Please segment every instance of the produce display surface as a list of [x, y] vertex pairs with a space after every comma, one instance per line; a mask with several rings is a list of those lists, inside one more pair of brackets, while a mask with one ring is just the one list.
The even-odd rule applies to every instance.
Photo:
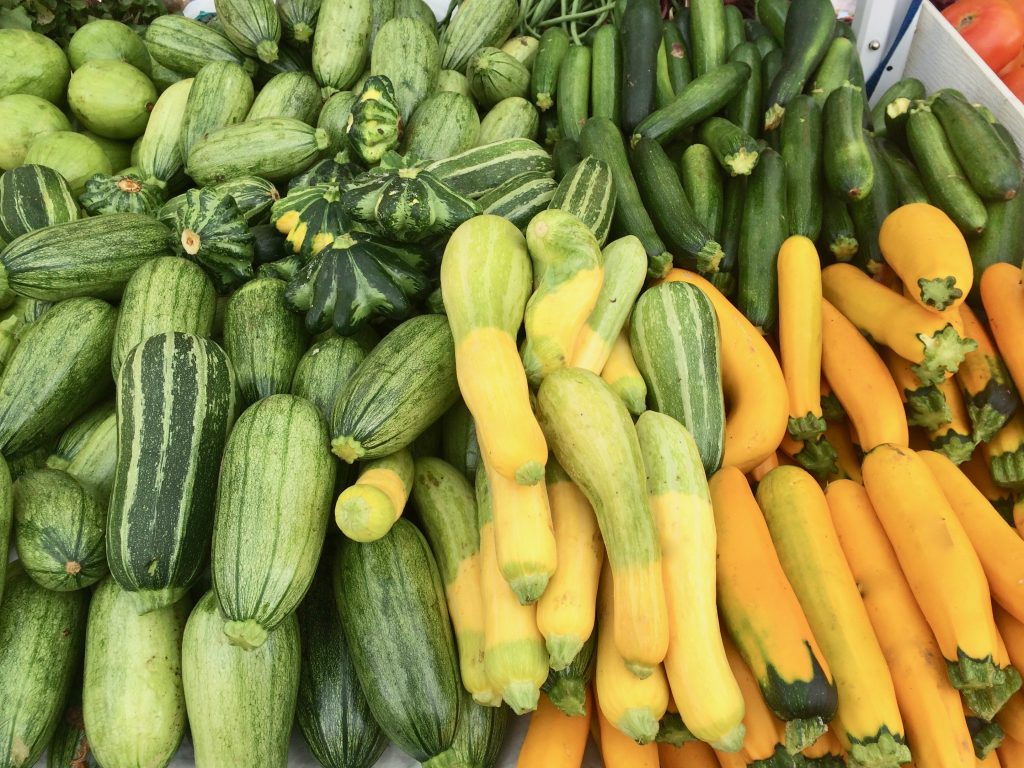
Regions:
[[[1018, 111], [939, 80], [970, 42], [920, 79], [920, 50], [910, 51], [907, 75], [870, 100], [854, 34], [829, 1], [463, 0], [439, 21], [424, 0], [217, 0], [197, 19], [130, 2], [90, 22], [71, 7], [54, 16], [0, 13], [0, 198], [0, 540], [12, 554], [0, 567], [0, 768], [276, 767], [585, 768], [1024, 768], [1024, 275], [1024, 184]], [[921, 27], [929, 41], [956, 33], [930, 8]]]

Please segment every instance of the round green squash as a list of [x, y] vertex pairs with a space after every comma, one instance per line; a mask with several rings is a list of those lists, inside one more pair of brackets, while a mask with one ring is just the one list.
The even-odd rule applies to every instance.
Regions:
[[0, 29], [0, 97], [12, 94], [24, 94], [36, 96], [53, 103], [62, 103], [70, 74], [70, 69], [67, 57], [57, 44], [42, 34], [20, 29]]
[[105, 137], [115, 139], [134, 139], [144, 133], [153, 106], [157, 97], [157, 91], [151, 80], [140, 70], [125, 62], [113, 60], [94, 60], [86, 63], [72, 75], [68, 88], [68, 102], [73, 113], [87, 129]]
[[88, 180], [98, 174], [109, 176], [112, 172], [110, 161], [105, 152], [94, 142], [82, 134], [69, 131], [60, 131], [38, 136], [30, 146], [24, 158], [24, 163], [45, 166], [58, 171], [67, 181], [74, 195], [80, 195]]
[[148, 75], [151, 71], [151, 58], [142, 38], [126, 25], [117, 21], [106, 19], [94, 19], [77, 30], [68, 44], [67, 54], [72, 69], [77, 70], [91, 60], [113, 60], [122, 61], [131, 65]]
[[83, 208], [91, 215], [100, 215], [108, 213], [129, 212], [155, 215], [164, 201], [162, 189], [156, 184], [143, 180], [140, 175], [128, 174], [110, 175], [97, 173], [86, 181], [80, 199]]
[[522, 97], [526, 95], [530, 81], [530, 71], [511, 55], [497, 48], [484, 47], [480, 49], [470, 58], [467, 70], [467, 75], [472, 93], [480, 105], [489, 108], [503, 100], [515, 96]]
[[132, 142], [110, 139], [88, 131], [81, 131], [81, 133], [91, 139], [102, 149], [109, 159], [114, 173], [122, 172], [134, 164], [132, 160], [132, 153], [134, 145]]
[[41, 97], [25, 94], [14, 94], [0, 97], [0, 169], [10, 170], [23, 164], [25, 155], [34, 139], [41, 135], [58, 131], [71, 131], [69, 119], [54, 105]]

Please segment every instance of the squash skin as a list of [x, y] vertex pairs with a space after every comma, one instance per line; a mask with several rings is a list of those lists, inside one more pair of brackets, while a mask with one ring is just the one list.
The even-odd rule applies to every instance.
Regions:
[[402, 514], [412, 489], [414, 470], [413, 456], [406, 448], [366, 464], [355, 483], [344, 490], [339, 496], [335, 505], [335, 521], [342, 532], [352, 540], [361, 542], [374, 541], [384, 535]]

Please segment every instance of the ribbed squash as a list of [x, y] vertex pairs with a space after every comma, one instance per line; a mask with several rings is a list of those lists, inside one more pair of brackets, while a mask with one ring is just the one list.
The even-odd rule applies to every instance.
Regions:
[[386, 152], [397, 147], [402, 134], [402, 119], [393, 85], [388, 77], [381, 75], [375, 75], [366, 79], [364, 86], [352, 108], [348, 121], [347, 135], [350, 150], [367, 165], [376, 165]]
[[307, 261], [351, 229], [351, 222], [341, 202], [342, 193], [336, 184], [323, 183], [311, 186], [300, 187], [291, 191], [284, 197], [273, 203], [270, 210], [270, 220], [279, 232], [284, 235], [292, 251]]
[[129, 174], [113, 176], [105, 176], [97, 174], [87, 181], [79, 200], [83, 208], [91, 215], [98, 215], [124, 212], [154, 214], [158, 211], [164, 200], [163, 190], [157, 185], [144, 181], [138, 174]]
[[412, 489], [414, 466], [412, 454], [405, 448], [395, 453], [366, 463], [355, 483], [344, 490], [339, 496], [334, 508], [335, 520], [340, 530], [352, 540], [362, 542], [374, 541], [386, 534], [402, 514]]

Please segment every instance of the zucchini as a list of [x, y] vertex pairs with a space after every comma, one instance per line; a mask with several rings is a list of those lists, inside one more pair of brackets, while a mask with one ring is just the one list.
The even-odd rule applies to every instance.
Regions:
[[454, 344], [447, 320], [443, 315], [423, 315], [404, 322], [384, 338], [358, 367], [338, 397], [332, 416], [332, 450], [349, 464], [358, 459], [372, 459], [391, 454], [409, 445], [453, 404], [458, 396], [458, 384], [456, 380]]
[[[763, 88], [763, 97], [766, 103], [770, 95], [769, 88], [770, 85], [781, 70], [784, 56], [781, 48], [774, 48], [767, 52], [762, 52], [761, 65], [761, 77]], [[767, 108], [765, 104], [761, 105], [766, 109]]]
[[88, 738], [93, 757], [103, 765], [166, 765], [176, 752], [184, 734], [186, 725], [184, 693], [181, 678], [181, 645], [189, 608], [188, 600], [142, 615], [138, 614], [131, 594], [123, 590], [112, 578], [107, 578], [95, 591], [90, 603], [86, 637], [81, 711], [88, 724]]
[[539, 39], [530, 35], [519, 35], [508, 39], [501, 47], [503, 51], [511, 55], [518, 61], [532, 71], [539, 49]]
[[572, 45], [562, 60], [559, 70], [557, 96], [557, 114], [561, 138], [578, 141], [581, 129], [589, 115], [589, 101], [591, 82], [591, 49], [584, 45]]
[[534, 216], [549, 207], [557, 186], [553, 178], [543, 173], [531, 172], [512, 178], [480, 199], [481, 213], [499, 216], [508, 220], [520, 229], [525, 229]]
[[614, 24], [604, 24], [594, 33], [591, 49], [591, 116], [610, 119], [617, 127], [620, 123], [622, 108], [620, 88], [623, 80], [623, 63], [622, 44], [619, 31]]
[[734, 295], [739, 254], [739, 244], [742, 227], [742, 219], [748, 182], [745, 176], [727, 178], [724, 193], [724, 201], [720, 239], [724, 255], [718, 275], [713, 276], [713, 284], [728, 296]]
[[676, 253], [686, 252], [691, 258], [691, 263], [700, 272], [713, 274], [718, 270], [723, 254], [721, 247], [713, 238], [697, 218], [687, 198], [673, 163], [659, 144], [649, 139], [641, 139], [633, 151], [633, 163], [638, 186], [642, 197], [658, 230]]
[[86, 624], [88, 595], [85, 591], [57, 592], [41, 588], [25, 572], [17, 561], [8, 568], [0, 608], [0, 687], [5, 693], [0, 699], [0, 764], [7, 766], [34, 766], [46, 748], [56, 728], [80, 663]]
[[23, 165], [3, 173], [0, 177], [0, 241], [9, 242], [28, 232], [79, 219], [78, 205], [67, 181], [54, 169], [40, 165]]
[[312, 70], [318, 82], [324, 87], [339, 90], [351, 89], [364, 69], [369, 53], [373, 19], [373, 0], [322, 0], [312, 45]]
[[150, 259], [167, 254], [167, 241], [170, 231], [164, 224], [145, 214], [119, 213], [81, 219], [29, 232], [17, 238], [0, 252], [0, 287], [14, 291], [18, 295], [52, 302], [82, 296], [114, 300], [120, 297], [126, 283], [135, 270]]
[[255, 61], [244, 56], [228, 38], [212, 26], [178, 15], [164, 15], [156, 18], [146, 29], [145, 42], [153, 61], [176, 73], [186, 76], [195, 76], [205, 65], [215, 61], [228, 61], [240, 65], [251, 76], [256, 74], [257, 66]]
[[524, 98], [516, 96], [504, 99], [489, 110], [481, 122], [479, 135], [476, 144], [480, 146], [502, 140], [516, 138], [536, 139], [539, 126], [539, 118], [536, 108]]
[[[52, 469], [64, 470], [97, 497], [103, 510], [107, 509], [117, 457], [117, 432], [115, 407], [111, 402], [96, 407], [71, 424], [61, 437], [54, 451], [46, 460], [45, 466]], [[0, 489], [5, 489], [3, 472], [0, 468]], [[0, 500], [4, 492], [0, 490]], [[5, 539], [0, 532], [0, 540]]]
[[259, 93], [253, 101], [245, 120], [250, 121], [266, 118], [292, 118], [315, 127], [323, 104], [320, 86], [309, 72], [283, 72], [272, 77], [261, 89]]
[[192, 261], [177, 257], [166, 257], [150, 260], [137, 269], [126, 285], [118, 314], [111, 360], [111, 371], [116, 380], [123, 361], [132, 348], [151, 336], [170, 331], [179, 331], [205, 337], [212, 336], [216, 297], [214, 286], [206, 273]]
[[472, 94], [482, 107], [489, 108], [505, 98], [513, 96], [525, 96], [529, 90], [530, 73], [526, 66], [509, 54], [496, 47], [485, 47], [476, 51], [470, 59], [466, 72]]
[[[909, 102], [923, 100], [926, 96], [926, 90], [924, 84], [916, 78], [903, 78], [895, 83], [880, 96], [872, 110], [872, 125], [876, 136], [886, 136], [887, 112], [889, 105], [898, 99], [905, 99]], [[889, 137], [896, 139], [900, 137]]]
[[815, 242], [820, 234], [822, 223], [822, 121], [821, 110], [813, 97], [799, 94], [791, 100], [781, 128], [781, 152], [785, 167], [786, 179], [787, 222], [789, 235], [802, 235]]
[[917, 170], [913, 164], [895, 143], [885, 138], [878, 138], [876, 133], [875, 147], [883, 156], [896, 186], [900, 205], [905, 205], [913, 203], [928, 203], [928, 196]]
[[755, 7], [756, 18], [769, 32], [771, 36], [780, 46], [784, 44], [786, 22], [791, 4], [789, 0], [756, 0]]
[[549, 204], [550, 208], [562, 209], [572, 214], [589, 227], [594, 234], [599, 245], [603, 246], [607, 240], [615, 207], [615, 189], [609, 164], [594, 157], [587, 157], [578, 162], [559, 183]]
[[852, 201], [869, 198], [874, 181], [874, 171], [863, 126], [864, 103], [859, 89], [847, 82], [835, 90], [828, 98], [822, 113], [822, 122], [825, 176], [832, 193], [842, 198]]
[[[851, 57], [858, 55], [853, 43], [844, 37], [836, 36], [832, 41], [815, 73], [814, 78], [807, 92], [814, 100], [819, 108], [822, 109], [831, 93], [849, 79]], [[872, 117], [877, 132], [878, 124], [884, 125], [880, 116], [877, 122]]]
[[973, 302], [980, 303], [980, 285], [982, 273], [992, 264], [1005, 261], [1017, 265], [1024, 262], [1024, 240], [1019, 236], [1024, 229], [1024, 200], [1020, 192], [1010, 200], [991, 202], [986, 205], [988, 224], [984, 232], [978, 237], [967, 240], [974, 269], [974, 280], [970, 297]]
[[725, 35], [725, 57], [727, 58], [737, 46], [746, 42], [746, 31], [744, 27], [744, 21], [742, 13], [738, 7], [726, 5], [724, 9]]
[[281, 22], [283, 39], [288, 42], [307, 47], [311, 44], [313, 35], [321, 5], [321, 0], [277, 0], [277, 8]]
[[630, 341], [636, 362], [646, 382], [649, 400], [653, 409], [671, 417], [687, 428], [693, 436], [706, 474], [710, 476], [720, 467], [724, 453], [725, 433], [725, 408], [721, 385], [720, 334], [715, 310], [708, 297], [698, 288], [690, 284], [672, 282], [653, 287], [642, 294], [636, 304], [630, 324]]
[[425, 169], [457, 193], [473, 198], [478, 198], [516, 176], [533, 171], [554, 175], [550, 156], [540, 145], [528, 139], [509, 139], [482, 147], [478, 147], [427, 164]]
[[907, 146], [906, 127], [911, 110], [918, 102], [905, 97], [898, 97], [888, 104], [884, 113], [884, 119], [882, 131], [886, 137], [902, 145]]
[[335, 464], [327, 447], [326, 426], [311, 402], [289, 394], [267, 397], [246, 410], [236, 422], [225, 447], [221, 463], [211, 554], [212, 583], [229, 642], [248, 650], [260, 647], [274, 630], [295, 610], [312, 581], [323, 544], [335, 478]]
[[326, 152], [329, 157], [336, 157], [348, 148], [347, 122], [357, 97], [352, 91], [338, 91], [325, 100], [316, 121], [316, 127], [325, 130], [328, 136], [329, 143]]
[[497, 768], [510, 718], [510, 708], [502, 703], [497, 706], [486, 706], [479, 704], [465, 691], [461, 691], [458, 722], [451, 752], [467, 766], [479, 766], [479, 768]]
[[791, 99], [802, 92], [806, 83], [823, 59], [833, 38], [836, 24], [836, 12], [830, 0], [793, 0], [786, 19], [783, 46], [783, 67], [769, 85], [764, 130], [773, 130], [781, 124], [786, 107]]
[[348, 337], [331, 336], [312, 345], [300, 359], [296, 367], [291, 386], [291, 393], [309, 400], [318, 410], [326, 423], [330, 423], [331, 414], [338, 395], [366, 355], [357, 342]]
[[594, 673], [597, 632], [593, 632], [589, 638], [567, 667], [560, 670], [550, 670], [542, 689], [557, 708], [569, 717], [581, 717], [587, 715], [586, 704], [587, 691]]
[[983, 202], [972, 187], [955, 156], [941, 124], [927, 103], [921, 103], [911, 109], [906, 125], [907, 141], [913, 157], [930, 200], [953, 220], [965, 235], [974, 236], [982, 234], [987, 226], [987, 211]]
[[729, 61], [746, 64], [750, 69], [750, 75], [739, 92], [728, 104], [725, 115], [729, 120], [751, 136], [759, 136], [761, 125], [761, 113], [763, 97], [763, 85], [761, 79], [761, 56], [755, 43], [741, 43], [730, 52]]
[[9, 460], [45, 446], [73, 421], [101, 399], [111, 388], [107, 373], [117, 311], [99, 299], [79, 298], [60, 302], [51, 308], [25, 332], [0, 377], [0, 450]]
[[407, 124], [417, 106], [435, 90], [440, 69], [440, 53], [433, 29], [417, 19], [407, 18], [395, 18], [385, 22], [378, 32], [371, 53], [370, 74], [387, 76], [393, 85], [403, 122]]
[[328, 551], [324, 556], [309, 591], [298, 608], [302, 660], [299, 682], [296, 717], [299, 729], [315, 758], [326, 768], [371, 768], [377, 761], [388, 743], [380, 727], [373, 718], [357, 677], [353, 660], [343, 632], [339, 597], [344, 594], [341, 588], [336, 593], [333, 578], [339, 560]]
[[842, 199], [825, 191], [822, 203], [822, 224], [821, 239], [822, 245], [837, 262], [848, 262], [853, 260], [859, 249], [859, 244], [847, 203]]
[[717, 161], [709, 148], [702, 144], [693, 144], [684, 151], [680, 161], [681, 177], [684, 191], [697, 219], [705, 228], [713, 239], [717, 240], [721, 231], [724, 212], [724, 184]]
[[707, 74], [696, 78], [684, 87], [671, 103], [647, 116], [637, 125], [632, 133], [631, 144], [642, 138], [647, 138], [662, 142], [669, 140], [685, 129], [695, 126], [725, 108], [740, 91], [751, 76], [750, 66], [738, 61], [726, 63]]
[[[459, 674], [442, 584], [433, 555], [420, 531], [408, 520], [398, 520], [390, 532], [377, 541], [361, 544], [344, 540], [335, 572], [335, 585], [344, 585], [345, 600], [339, 601], [342, 625], [354, 665], [370, 710], [389, 740], [421, 763], [441, 765], [450, 756], [459, 712]], [[395, 659], [404, 659], [411, 664], [396, 664]]]
[[407, 155], [415, 156], [428, 163], [442, 161], [470, 150], [477, 145], [481, 124], [476, 108], [468, 94], [441, 91], [422, 100], [410, 121], [404, 134], [404, 148]]
[[849, 207], [859, 245], [856, 263], [871, 274], [877, 274], [881, 269], [885, 260], [879, 244], [879, 232], [883, 222], [899, 205], [899, 193], [889, 166], [874, 141], [869, 140], [867, 145], [873, 168], [874, 182], [872, 193], [865, 199], [850, 202]]
[[633, 234], [641, 240], [648, 257], [648, 272], [653, 277], [662, 277], [670, 269], [672, 258], [658, 234], [641, 198], [636, 181], [630, 168], [621, 134], [612, 121], [602, 118], [591, 118], [586, 124], [581, 134], [581, 150], [585, 156], [592, 156], [608, 164], [615, 189], [616, 203], [613, 215], [613, 228], [620, 234]]
[[216, 5], [217, 20], [220, 28], [228, 38], [247, 56], [256, 57], [262, 62], [271, 63], [278, 59], [278, 45], [281, 35], [281, 24], [274, 0], [217, 0]]
[[693, 78], [690, 58], [678, 27], [667, 19], [662, 25], [662, 38], [665, 54], [668, 79], [671, 90], [673, 96], [678, 94]]
[[629, 136], [654, 109], [656, 82], [656, 69], [659, 47], [661, 43], [661, 17], [659, 4], [654, 0], [633, 0], [626, 4], [621, 26], [622, 58], [622, 83], [620, 93], [622, 130]]
[[223, 337], [225, 350], [235, 372], [243, 402], [248, 403], [290, 390], [295, 370], [308, 345], [308, 337], [301, 317], [285, 308], [284, 299], [286, 285], [283, 281], [272, 278], [258, 278], [246, 284], [230, 296], [225, 311]]
[[467, 479], [475, 481], [476, 472], [481, 463], [481, 452], [472, 415], [463, 400], [459, 399], [444, 416], [442, 422], [442, 458], [462, 473]]
[[690, 5], [689, 27], [694, 76], [700, 77], [713, 71], [726, 62], [729, 54], [726, 44], [726, 16], [724, 4], [716, 0], [691, 0]]
[[118, 455], [107, 525], [107, 555], [111, 573], [122, 588], [134, 593], [139, 612], [165, 607], [177, 601], [199, 577], [212, 531], [216, 478], [225, 441], [235, 414], [235, 379], [226, 354], [214, 343], [188, 334], [168, 333], [148, 338], [129, 353], [119, 373], [117, 407]]
[[[559, 74], [562, 62], [570, 46], [568, 33], [558, 25], [547, 29], [540, 38], [540, 44], [536, 60], [531, 73], [530, 95], [533, 102], [542, 113], [552, 108], [555, 104]], [[608, 32], [602, 33], [600, 37], [607, 37]], [[594, 36], [595, 49], [597, 42], [597, 35]]]
[[579, 164], [582, 159], [578, 142], [567, 139], [558, 139], [552, 150], [552, 160], [555, 172], [554, 178], [560, 182]]
[[788, 235], [786, 174], [782, 156], [767, 148], [762, 154], [760, 163], [748, 182], [744, 203], [738, 253], [738, 289], [737, 306], [754, 326], [766, 332], [775, 326], [778, 312], [778, 279], [776, 265], [779, 249]]
[[288, 765], [288, 746], [295, 713], [300, 671], [300, 647], [298, 624], [294, 615], [288, 616], [261, 647], [248, 651], [231, 645], [224, 633], [225, 620], [219, 613], [215, 596], [212, 590], [199, 600], [187, 621], [182, 642], [182, 677], [196, 765], [223, 766], [244, 764], [257, 754], [263, 766], [282, 768]]
[[85, 588], [99, 581], [106, 573], [105, 542], [105, 511], [94, 496], [68, 473], [53, 469], [41, 469], [23, 474], [13, 485], [14, 517], [14, 542], [20, 561], [31, 578], [41, 586], [57, 591], [71, 591]]
[[749, 176], [757, 165], [759, 154], [759, 144], [740, 127], [723, 118], [711, 117], [700, 126], [699, 135], [702, 142], [710, 148], [722, 167], [730, 176], [745, 175]]
[[[11, 474], [6, 461], [0, 461], [0, 547], [6, 547], [10, 557], [10, 537], [13, 521], [13, 506]], [[0, 602], [2, 602], [3, 594], [3, 586], [7, 573], [8, 561], [3, 559], [0, 563]]]
[[465, 70], [471, 56], [481, 48], [499, 46], [506, 41], [519, 19], [519, 8], [516, 0], [464, 0], [458, 7], [442, 36], [440, 43], [442, 68], [460, 71]]
[[932, 110], [942, 126], [954, 154], [975, 191], [985, 200], [1006, 200], [1015, 196], [1022, 182], [1021, 168], [1017, 159], [985, 116], [961, 96], [947, 90], [938, 93], [930, 102]]
[[82, 714], [80, 692], [73, 688], [72, 693], [60, 718], [55, 732], [47, 750], [46, 768], [101, 768], [96, 760], [85, 732]]

